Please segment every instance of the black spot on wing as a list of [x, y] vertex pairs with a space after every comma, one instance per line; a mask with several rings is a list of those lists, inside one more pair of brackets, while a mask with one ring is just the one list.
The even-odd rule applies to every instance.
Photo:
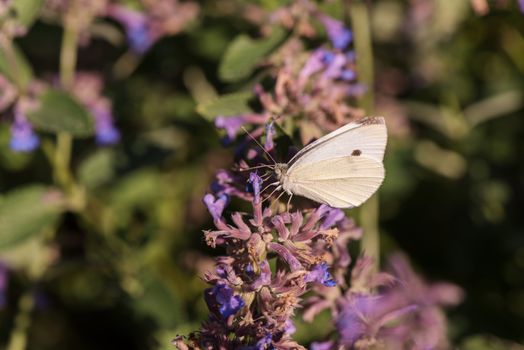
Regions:
[[360, 156], [362, 153], [362, 151], [358, 149], [356, 149], [352, 151], [351, 156]]

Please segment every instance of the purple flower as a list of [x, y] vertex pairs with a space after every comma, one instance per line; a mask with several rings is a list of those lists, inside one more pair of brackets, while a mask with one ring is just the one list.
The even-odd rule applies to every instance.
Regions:
[[6, 302], [6, 295], [8, 284], [8, 269], [6, 265], [2, 262], [0, 260], [0, 309], [1, 309], [5, 306]]
[[333, 341], [327, 341], [325, 342], [316, 342], [312, 343], [310, 349], [313, 350], [329, 350], [333, 349], [334, 343]]
[[238, 312], [245, 304], [244, 300], [238, 295], [234, 295], [233, 289], [227, 285], [223, 284], [218, 284], [211, 288], [210, 288], [205, 291], [205, 297], [208, 308], [212, 311], [218, 311], [222, 318], [226, 319], [230, 316]]
[[225, 129], [227, 136], [226, 142], [232, 142], [236, 137], [237, 133], [240, 129], [245, 123], [245, 119], [244, 116], [238, 116], [226, 117], [220, 116], [215, 119], [215, 126], [220, 129]]
[[260, 198], [261, 186], [263, 182], [262, 178], [255, 172], [251, 172], [248, 181], [249, 188], [249, 192], [252, 192], [254, 196], [254, 200], [257, 204], [258, 203], [260, 202]]
[[334, 208], [332, 208], [326, 205], [322, 205], [320, 210], [325, 211], [323, 218], [323, 221], [320, 227], [322, 229], [327, 229], [333, 226], [334, 226], [346, 218], [345, 214], [342, 210]]
[[125, 28], [127, 40], [132, 51], [141, 55], [145, 53], [153, 44], [155, 40], [150, 30], [148, 18], [145, 14], [119, 5], [114, 5], [109, 7], [108, 11], [109, 15], [121, 23]]
[[206, 194], [203, 199], [204, 202], [209, 212], [212, 216], [214, 220], [220, 220], [223, 211], [225, 207], [228, 203], [229, 202], [229, 198], [228, 196], [224, 194], [220, 195], [217, 199], [211, 194]]
[[275, 131], [274, 122], [269, 122], [271, 123], [267, 124], [265, 129], [266, 133], [266, 139], [264, 145], [264, 147], [266, 151], [270, 151], [274, 148], [274, 144], [273, 139], [275, 135]]
[[320, 20], [326, 29], [329, 38], [335, 48], [341, 50], [346, 48], [352, 40], [352, 32], [343, 25], [343, 23], [323, 14], [320, 18]]
[[20, 152], [28, 152], [32, 151], [38, 147], [39, 143], [39, 138], [34, 132], [32, 128], [31, 124], [18, 106], [15, 106], [15, 116], [14, 121], [11, 127], [11, 132], [10, 147], [13, 151]]
[[353, 346], [358, 340], [368, 340], [372, 341], [378, 337], [380, 332], [386, 324], [416, 310], [416, 305], [409, 305], [400, 307], [385, 297], [369, 295], [357, 295], [351, 297], [345, 305], [337, 319], [336, 326], [341, 336], [341, 343], [347, 346]]
[[104, 98], [99, 101], [93, 106], [91, 108], [92, 113], [95, 120], [95, 126], [96, 140], [98, 144], [103, 145], [111, 145], [117, 143], [120, 139], [120, 133], [118, 129], [114, 126], [113, 116], [110, 110], [110, 107], [108, 103], [107, 104]]
[[320, 263], [322, 264], [315, 265], [305, 278], [306, 282], [310, 282], [314, 281], [322, 284], [328, 287], [334, 287], [336, 284], [336, 282], [328, 271], [328, 267], [326, 263]]
[[132, 51], [139, 54], [144, 54], [152, 46], [153, 42], [150, 32], [149, 28], [146, 22], [136, 24], [127, 28], [127, 38]]
[[356, 74], [353, 70], [349, 69], [345, 69], [341, 72], [340, 77], [341, 79], [351, 81], [351, 80], [355, 80], [356, 76]]
[[325, 65], [332, 61], [334, 57], [333, 53], [323, 48], [319, 48], [314, 51], [304, 65], [299, 74], [299, 79], [303, 85], [308, 78], [312, 75], [320, 71], [325, 68]]

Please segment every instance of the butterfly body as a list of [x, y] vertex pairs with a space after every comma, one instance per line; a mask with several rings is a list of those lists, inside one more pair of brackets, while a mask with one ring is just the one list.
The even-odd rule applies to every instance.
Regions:
[[384, 178], [384, 168], [382, 162], [387, 139], [387, 135], [384, 118], [380, 117], [369, 117], [346, 125], [328, 134], [303, 148], [287, 163], [279, 163], [275, 165], [275, 175], [281, 189], [290, 195], [299, 195], [333, 207], [348, 208], [359, 206], [373, 194], [381, 184]]

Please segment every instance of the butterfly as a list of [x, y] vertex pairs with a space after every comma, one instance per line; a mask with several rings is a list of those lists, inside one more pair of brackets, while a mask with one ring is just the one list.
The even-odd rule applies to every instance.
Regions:
[[387, 131], [384, 117], [368, 117], [347, 124], [313, 142], [302, 149], [287, 163], [277, 163], [272, 167], [277, 181], [272, 184], [276, 186], [275, 190], [281, 190], [290, 196], [297, 195], [337, 208], [351, 208], [359, 206], [373, 195], [382, 183], [385, 175], [383, 163], [383, 158], [387, 141]]

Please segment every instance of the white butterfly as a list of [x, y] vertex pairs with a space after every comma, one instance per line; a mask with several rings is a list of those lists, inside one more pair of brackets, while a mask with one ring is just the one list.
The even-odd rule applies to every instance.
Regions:
[[385, 173], [382, 161], [387, 141], [387, 132], [384, 117], [368, 117], [348, 124], [324, 136], [300, 150], [287, 164], [283, 163], [275, 163], [274, 170], [278, 181], [276, 190], [282, 190], [290, 196], [299, 195], [336, 208], [350, 208], [359, 206], [375, 193], [383, 181]]

